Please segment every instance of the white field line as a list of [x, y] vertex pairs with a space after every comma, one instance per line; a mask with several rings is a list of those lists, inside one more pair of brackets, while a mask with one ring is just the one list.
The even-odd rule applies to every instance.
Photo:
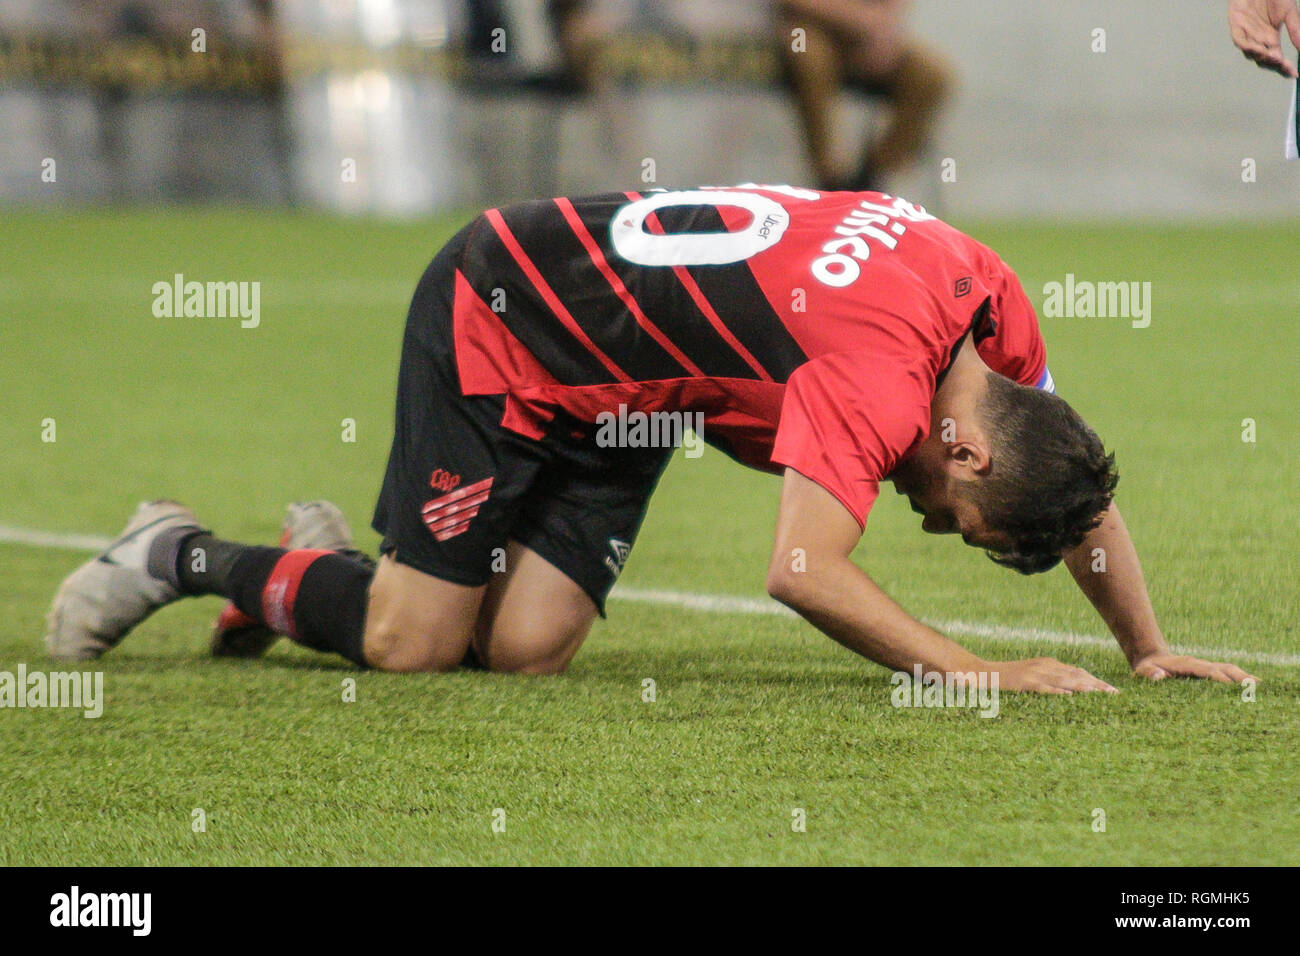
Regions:
[[[770, 599], [638, 588], [619, 584], [610, 595], [610, 599], [675, 607], [707, 613], [789, 616], [797, 617], [794, 612]], [[1009, 643], [1118, 648], [1114, 638], [1043, 629], [995, 625], [952, 619], [922, 618], [924, 623], [946, 634], [981, 638]], [[1290, 667], [1300, 666], [1300, 655], [1250, 651], [1232, 648], [1171, 645], [1176, 652], [1204, 658], [1225, 659]]]
[[[641, 588], [619, 584], [611, 593], [610, 600], [674, 607], [703, 613], [795, 617], [795, 613], [771, 599]], [[1009, 643], [1099, 647], [1116, 647], [1113, 638], [1050, 630], [987, 624], [953, 619], [922, 619], [929, 625], [946, 633]], [[39, 548], [84, 551], [100, 551], [107, 547], [111, 539], [103, 536], [45, 531], [0, 525], [0, 543], [20, 544]], [[1226, 659], [1288, 667], [1300, 666], [1300, 655], [1250, 651], [1233, 648], [1174, 645], [1174, 651], [1200, 657]]]
[[102, 551], [110, 544], [112, 539], [103, 536], [56, 532], [51, 532], [0, 525], [0, 542], [21, 544], [39, 548], [87, 551]]

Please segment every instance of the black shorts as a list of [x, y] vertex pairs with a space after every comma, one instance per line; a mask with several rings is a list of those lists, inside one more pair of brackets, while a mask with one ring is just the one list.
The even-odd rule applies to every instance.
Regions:
[[383, 537], [381, 552], [421, 572], [461, 585], [482, 586], [504, 568], [506, 544], [512, 539], [528, 547], [572, 579], [591, 598], [603, 616], [605, 601], [634, 543], [650, 498], [672, 449], [598, 447], [593, 427], [559, 413], [540, 442], [501, 427], [505, 397], [461, 395], [455, 361], [452, 331], [453, 275], [468, 233], [467, 226], [435, 257], [417, 287], [407, 320], [399, 372], [394, 440], [372, 525]]

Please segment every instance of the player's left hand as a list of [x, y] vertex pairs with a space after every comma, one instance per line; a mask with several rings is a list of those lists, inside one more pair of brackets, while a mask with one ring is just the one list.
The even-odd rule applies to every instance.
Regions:
[[1225, 683], [1241, 683], [1248, 679], [1258, 682], [1258, 679], [1230, 663], [1212, 662], [1193, 657], [1168, 653], [1155, 653], [1140, 659], [1133, 666], [1133, 673], [1138, 676], [1157, 681], [1170, 677], [1181, 677], [1207, 679]]

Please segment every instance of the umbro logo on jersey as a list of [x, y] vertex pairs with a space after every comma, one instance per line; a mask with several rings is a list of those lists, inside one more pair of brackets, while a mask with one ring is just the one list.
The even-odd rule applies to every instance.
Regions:
[[444, 541], [468, 530], [471, 521], [478, 514], [481, 507], [488, 499], [494, 478], [490, 477], [481, 481], [463, 487], [426, 502], [422, 509], [422, 519], [438, 541]]
[[960, 298], [969, 294], [972, 288], [972, 277], [968, 276], [957, 279], [954, 285], [954, 297]]
[[610, 554], [605, 556], [604, 562], [616, 577], [620, 574], [631, 550], [631, 544], [620, 539], [611, 537], [607, 543]]

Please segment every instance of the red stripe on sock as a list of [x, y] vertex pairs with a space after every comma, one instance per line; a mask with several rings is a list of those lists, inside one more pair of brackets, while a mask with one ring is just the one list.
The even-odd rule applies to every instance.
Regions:
[[317, 559], [336, 552], [325, 549], [300, 549], [291, 551], [281, 557], [274, 567], [262, 591], [262, 603], [263, 619], [268, 627], [274, 631], [296, 639], [297, 635], [294, 626], [294, 606], [303, 575]]

